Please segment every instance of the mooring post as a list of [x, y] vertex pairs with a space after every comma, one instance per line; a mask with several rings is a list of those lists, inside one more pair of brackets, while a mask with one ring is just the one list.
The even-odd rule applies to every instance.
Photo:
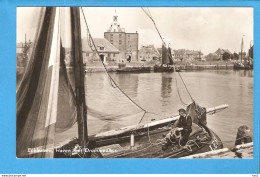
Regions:
[[249, 126], [243, 125], [239, 127], [238, 130], [236, 139], [235, 144], [235, 146], [238, 145], [252, 142], [252, 138], [249, 133], [250, 131], [251, 130], [247, 127]]

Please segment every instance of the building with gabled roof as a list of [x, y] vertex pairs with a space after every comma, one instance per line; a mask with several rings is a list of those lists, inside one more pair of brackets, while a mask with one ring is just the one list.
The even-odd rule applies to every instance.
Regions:
[[219, 58], [221, 61], [223, 59], [223, 55], [225, 52], [231, 54], [232, 54], [228, 49], [224, 49], [218, 48], [217, 51], [214, 52]]
[[[93, 38], [94, 42], [101, 59], [102, 60], [105, 62], [110, 61], [118, 61], [119, 59], [119, 55], [120, 51], [106, 39], [102, 38]], [[85, 62], [90, 61], [99, 60], [99, 59], [96, 54], [94, 47], [95, 46], [90, 47], [90, 43], [88, 40], [88, 38], [83, 38], [82, 41], [82, 49], [83, 61]]]

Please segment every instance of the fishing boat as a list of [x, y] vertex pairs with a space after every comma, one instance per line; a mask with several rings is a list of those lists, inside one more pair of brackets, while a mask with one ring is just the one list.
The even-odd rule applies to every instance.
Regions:
[[[234, 69], [237, 70], [241, 69], [246, 70], [253, 69], [253, 62], [251, 57], [254, 57], [250, 55], [248, 58], [249, 59], [245, 59], [243, 56], [243, 38], [242, 36], [241, 49], [241, 54], [240, 52], [241, 56], [240, 55], [241, 60], [240, 61], [236, 61], [234, 64]], [[250, 48], [251, 50], [251, 45]], [[244, 53], [245, 55], [245, 52]]]
[[[81, 33], [80, 20], [82, 15], [85, 21], [90, 42], [98, 57], [98, 53], [86, 21], [83, 9], [78, 7], [73, 7], [69, 8], [69, 23], [71, 27], [71, 50], [72, 76], [69, 77], [65, 63], [65, 50], [63, 46], [60, 31], [61, 27], [62, 7], [43, 7], [40, 12], [38, 27], [28, 66], [17, 92], [17, 100], [16, 155], [19, 158], [177, 158], [198, 153], [212, 151], [224, 147], [220, 139], [207, 125], [206, 114], [213, 114], [226, 109], [229, 105], [222, 105], [211, 108], [207, 108], [202, 107], [192, 99], [192, 103], [186, 106], [186, 110], [193, 121], [192, 126], [192, 131], [188, 141], [185, 146], [180, 145], [181, 137], [177, 132], [178, 115], [160, 119], [150, 119], [148, 113], [155, 114], [144, 109], [133, 100], [125, 93], [118, 86], [111, 76], [107, 73], [112, 86], [142, 111], [142, 115], [138, 124], [131, 125], [97, 133], [93, 135], [89, 135], [89, 131], [87, 115], [91, 110], [86, 101], [85, 77], [82, 53]], [[64, 132], [71, 128], [77, 122], [78, 137], [57, 143], [57, 138], [56, 134]], [[175, 128], [176, 141], [172, 143], [167, 149], [163, 148], [165, 143], [167, 134]], [[70, 77], [74, 78], [73, 82]]]
[[154, 72], [173, 72], [175, 71], [175, 67], [174, 67], [171, 53], [171, 49], [169, 46], [167, 50], [165, 43], [163, 41], [162, 48], [162, 60], [161, 65], [155, 65], [154, 68]]
[[[89, 146], [86, 152], [90, 152], [89, 158], [176, 158], [183, 157], [194, 154], [222, 149], [223, 145], [219, 137], [204, 124], [200, 124], [192, 123], [192, 131], [188, 142], [188, 146], [182, 147], [178, 143], [171, 145], [168, 149], [164, 150], [162, 147], [165, 139], [164, 135], [169, 132], [179, 119], [179, 116], [174, 116], [169, 118], [150, 122], [148, 123], [135, 125], [100, 133], [89, 137]], [[68, 157], [80, 158], [81, 154], [74, 147], [79, 144], [78, 139], [74, 139], [62, 146], [56, 147], [55, 152], [55, 157], [58, 158], [70, 158]], [[220, 105], [220, 106], [208, 109], [206, 114], [213, 114], [228, 107], [228, 105]], [[193, 109], [198, 106], [195, 102], [189, 108]]]

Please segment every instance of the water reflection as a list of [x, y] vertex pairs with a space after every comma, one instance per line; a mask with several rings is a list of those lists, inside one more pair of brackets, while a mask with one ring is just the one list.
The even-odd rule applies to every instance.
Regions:
[[138, 74], [131, 74], [119, 73], [117, 74], [118, 76], [113, 75], [113, 77], [118, 85], [120, 85], [120, 89], [121, 88], [124, 90], [128, 92], [128, 93], [131, 98], [135, 98], [137, 95], [138, 91], [139, 79]]
[[239, 70], [234, 72], [239, 75], [241, 77], [253, 77], [253, 70]]
[[167, 98], [171, 97], [172, 87], [172, 79], [174, 79], [170, 76], [169, 75], [168, 73], [162, 73], [161, 84], [161, 97], [165, 100]]

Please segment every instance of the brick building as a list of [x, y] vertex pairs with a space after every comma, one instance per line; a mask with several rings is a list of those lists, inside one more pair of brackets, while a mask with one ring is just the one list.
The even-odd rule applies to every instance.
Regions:
[[104, 38], [106, 39], [114, 46], [120, 51], [119, 56], [118, 62], [125, 61], [138, 61], [138, 42], [139, 36], [137, 32], [135, 33], [126, 33], [124, 28], [121, 28], [120, 24], [118, 23], [116, 14], [113, 18], [113, 22], [107, 31], [107, 32], [104, 33]]

